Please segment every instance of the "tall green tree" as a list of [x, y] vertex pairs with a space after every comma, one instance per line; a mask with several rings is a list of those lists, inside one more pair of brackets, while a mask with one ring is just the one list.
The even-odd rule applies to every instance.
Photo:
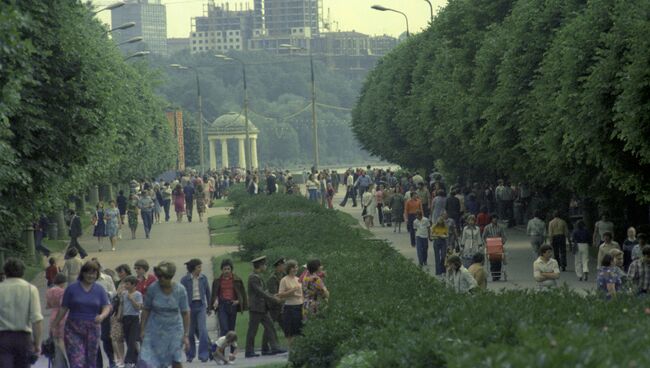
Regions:
[[90, 8], [78, 2], [67, 0], [55, 0], [47, 2], [7, 1], [0, 3], [0, 36], [3, 42], [0, 53], [0, 80], [3, 86], [0, 107], [0, 150], [7, 151], [2, 156], [0, 196], [0, 242], [9, 243], [37, 213], [60, 207], [69, 195], [80, 193], [91, 184], [118, 182], [134, 175], [152, 175], [170, 167], [174, 143], [163, 113], [164, 102], [153, 93], [152, 74], [142, 66], [126, 62], [114, 43], [108, 39], [106, 30], [94, 17]]

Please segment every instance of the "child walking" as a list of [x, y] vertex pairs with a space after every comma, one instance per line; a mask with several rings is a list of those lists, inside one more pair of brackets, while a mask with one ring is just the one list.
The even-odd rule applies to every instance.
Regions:
[[138, 341], [140, 337], [140, 312], [143, 306], [143, 295], [135, 289], [138, 282], [136, 276], [130, 275], [123, 279], [125, 289], [122, 293], [119, 314], [121, 316], [125, 340], [127, 345], [127, 353], [124, 361], [127, 368], [135, 367], [138, 358], [139, 350]]

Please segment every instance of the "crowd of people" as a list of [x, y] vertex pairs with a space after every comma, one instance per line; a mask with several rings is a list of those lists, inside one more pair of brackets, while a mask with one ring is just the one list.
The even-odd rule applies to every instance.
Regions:
[[[131, 239], [136, 239], [139, 225], [143, 224], [144, 238], [149, 239], [154, 224], [169, 222], [173, 211], [177, 223], [193, 221], [195, 212], [200, 223], [204, 221], [207, 208], [212, 205], [213, 200], [227, 197], [231, 185], [244, 179], [243, 171], [238, 169], [211, 171], [202, 176], [191, 170], [177, 173], [176, 177], [171, 180], [151, 179], [132, 180], [129, 184], [130, 188], [127, 194], [121, 189], [116, 198], [108, 200], [108, 208], [105, 208], [103, 200], [97, 203], [91, 215], [92, 235], [97, 238], [98, 250], [103, 251], [104, 242], [108, 237], [112, 252], [117, 250], [119, 240], [124, 238], [123, 228], [128, 227]], [[83, 234], [81, 219], [74, 209], [69, 209], [68, 214], [70, 248], [74, 248], [83, 260], [88, 254], [81, 246], [78, 240]], [[49, 258], [50, 250], [42, 245], [42, 240], [47, 234], [48, 218], [43, 216], [34, 225], [37, 250]], [[66, 252], [66, 258], [71, 257]]]
[[[75, 276], [51, 263], [46, 272], [48, 287], [45, 296], [46, 309], [51, 309], [48, 334], [44, 335], [38, 289], [22, 279], [25, 267], [22, 261], [10, 257], [3, 266], [7, 279], [0, 283], [0, 350], [0, 367], [28, 367], [30, 360], [38, 357], [45, 335], [52, 350], [50, 358], [53, 368], [80, 368], [107, 367], [181, 367], [183, 361], [191, 362], [195, 359], [205, 362], [213, 360], [220, 364], [232, 364], [236, 359], [238, 337], [235, 330], [238, 313], [249, 311], [249, 321], [245, 350], [246, 358], [260, 356], [255, 351], [255, 339], [260, 323], [264, 328], [261, 355], [271, 355], [287, 353], [278, 343], [275, 323], [282, 327], [290, 349], [293, 337], [301, 335], [304, 322], [316, 314], [330, 295], [324, 283], [325, 273], [319, 259], [310, 260], [300, 275], [297, 261], [280, 258], [273, 263], [274, 270], [267, 279], [266, 272], [267, 262], [265, 255], [252, 260], [253, 270], [246, 285], [234, 271], [233, 261], [226, 259], [220, 264], [221, 274], [210, 284], [199, 259], [191, 259], [185, 263], [187, 273], [177, 282], [172, 281], [177, 271], [175, 263], [164, 261], [151, 269], [145, 259], [135, 261], [132, 268], [127, 264], [121, 264], [113, 270], [103, 268], [97, 258], [82, 262]], [[207, 330], [207, 318], [216, 312], [219, 338], [211, 342]]]
[[[493, 185], [489, 183], [475, 183], [470, 186], [454, 185], [448, 189], [441, 174], [435, 171], [427, 178], [417, 174], [368, 168], [349, 169], [340, 180], [346, 187], [346, 193], [340, 205], [345, 206], [350, 199], [356, 207], [358, 201], [362, 207], [361, 214], [368, 230], [376, 225], [392, 227], [394, 232], [400, 233], [402, 222], [406, 223], [411, 246], [415, 247], [419, 266], [428, 266], [428, 244], [432, 244], [435, 272], [456, 290], [463, 292], [477, 288], [485, 288], [487, 278], [497, 281], [503, 276], [502, 269], [506, 257], [507, 229], [516, 225], [526, 225], [526, 232], [529, 237], [533, 254], [533, 277], [541, 291], [557, 286], [561, 272], [567, 271], [567, 250], [574, 254], [575, 273], [579, 281], [589, 281], [589, 250], [592, 245], [598, 247], [596, 286], [609, 297], [620, 291], [645, 294], [650, 286], [650, 261], [645, 259], [646, 234], [637, 234], [633, 227], [629, 228], [622, 246], [613, 240], [614, 228], [606, 212], [595, 225], [593, 234], [588, 232], [584, 221], [566, 222], [559, 211], [554, 211], [547, 223], [542, 212], [536, 209], [540, 200], [537, 193], [526, 183], [512, 184], [505, 180], [499, 180]], [[494, 241], [499, 245], [500, 253], [490, 255], [487, 244]], [[569, 207], [570, 215], [579, 218], [575, 197]], [[486, 271], [483, 266], [486, 260], [489, 267]]]

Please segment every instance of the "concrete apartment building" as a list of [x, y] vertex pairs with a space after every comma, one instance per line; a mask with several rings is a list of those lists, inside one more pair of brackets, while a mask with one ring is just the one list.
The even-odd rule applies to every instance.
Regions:
[[121, 45], [120, 48], [126, 54], [147, 50], [155, 54], [167, 55], [167, 40], [166, 9], [160, 0], [127, 0], [124, 6], [111, 10], [111, 24], [115, 27], [128, 22], [135, 22], [135, 26], [125, 30], [119, 30], [112, 32], [112, 36], [118, 44], [134, 37], [143, 36], [142, 42]]

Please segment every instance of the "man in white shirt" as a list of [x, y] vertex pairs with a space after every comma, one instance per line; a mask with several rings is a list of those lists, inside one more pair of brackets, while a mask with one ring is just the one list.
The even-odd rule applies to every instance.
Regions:
[[533, 274], [534, 278], [538, 283], [539, 290], [547, 290], [553, 288], [557, 285], [557, 279], [559, 279], [560, 273], [558, 262], [554, 259], [552, 259], [553, 249], [550, 245], [546, 244], [541, 246], [539, 252], [540, 256], [533, 264]]
[[26, 368], [31, 365], [30, 359], [33, 355], [37, 357], [40, 353], [42, 330], [42, 317], [38, 289], [23, 279], [25, 267], [21, 260], [13, 258], [8, 258], [3, 267], [7, 279], [0, 284], [0, 367], [9, 367]]
[[428, 218], [424, 217], [423, 216], [422, 212], [418, 210], [416, 213], [416, 218], [413, 222], [413, 228], [415, 229], [416, 247], [418, 262], [421, 267], [427, 265], [428, 251], [428, 243], [431, 238], [430, 227], [431, 229], [431, 223]]
[[348, 198], [351, 198], [353, 202], [353, 207], [356, 207], [357, 205], [356, 195], [355, 191], [354, 182], [354, 176], [352, 171], [348, 170], [346, 174], [346, 194], [343, 200], [340, 204], [341, 207], [344, 207], [346, 205]]

